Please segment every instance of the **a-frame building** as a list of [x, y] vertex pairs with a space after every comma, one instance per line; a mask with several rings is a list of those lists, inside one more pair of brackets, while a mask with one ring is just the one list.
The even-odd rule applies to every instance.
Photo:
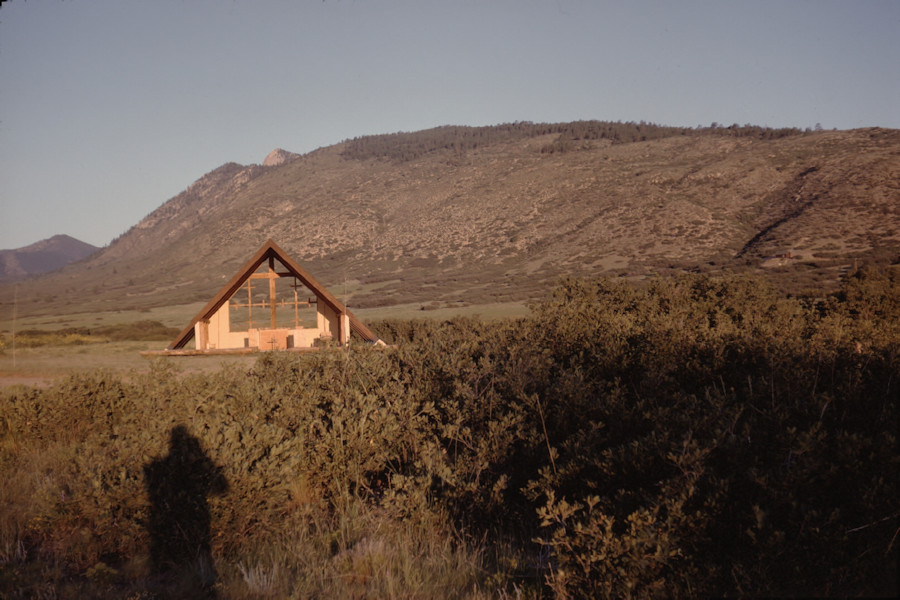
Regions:
[[[213, 353], [217, 352], [315, 348], [327, 340], [343, 345], [348, 342], [352, 331], [368, 342], [381, 343], [379, 339], [334, 296], [270, 239], [248, 260], [234, 276], [194, 318], [168, 347], [166, 353]], [[276, 282], [282, 278], [293, 278], [293, 298], [277, 297]], [[268, 291], [268, 299], [254, 298], [252, 285], [263, 279], [262, 292]], [[232, 323], [232, 310], [242, 310], [245, 322], [235, 328]], [[298, 312], [301, 307], [310, 313], [315, 304], [314, 318], [307, 315], [305, 322], [299, 319]], [[313, 296], [302, 299], [298, 296], [298, 289], [308, 290]], [[284, 312], [295, 314], [293, 322], [286, 322]], [[262, 310], [262, 318], [258, 310], [254, 322], [253, 307]], [[236, 298], [240, 292], [246, 293], [246, 299]], [[188, 350], [187, 345], [194, 340], [194, 350]], [[268, 269], [259, 271], [265, 265]]]

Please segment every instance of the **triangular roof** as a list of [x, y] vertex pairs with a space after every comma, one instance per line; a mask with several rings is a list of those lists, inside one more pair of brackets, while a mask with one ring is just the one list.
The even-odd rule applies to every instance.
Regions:
[[373, 343], [378, 341], [378, 337], [360, 321], [336, 298], [309, 273], [293, 260], [270, 238], [241, 268], [232, 278], [200, 312], [192, 319], [190, 323], [166, 349], [171, 350], [182, 349], [194, 336], [196, 323], [209, 319], [233, 296], [264, 262], [272, 258], [276, 259], [295, 277], [303, 283], [318, 299], [326, 304], [338, 315], [346, 314], [349, 318], [350, 328], [364, 339]]

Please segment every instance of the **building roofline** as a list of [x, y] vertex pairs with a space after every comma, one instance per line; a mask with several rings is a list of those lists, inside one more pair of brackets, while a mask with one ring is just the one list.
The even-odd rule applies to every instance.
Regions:
[[348, 315], [350, 328], [364, 339], [373, 343], [378, 341], [378, 337], [307, 271], [295, 261], [280, 247], [273, 240], [268, 239], [257, 252], [253, 255], [200, 311], [166, 349], [171, 350], [182, 349], [194, 336], [195, 326], [198, 322], [210, 319], [243, 285], [263, 263], [271, 258], [276, 259], [295, 277], [301, 281], [316, 296], [317, 300], [324, 301], [337, 315]]

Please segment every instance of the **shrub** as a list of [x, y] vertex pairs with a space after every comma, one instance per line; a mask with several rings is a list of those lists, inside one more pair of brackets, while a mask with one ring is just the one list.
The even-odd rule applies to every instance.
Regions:
[[[225, 597], [347, 596], [454, 597], [552, 594], [561, 597], [897, 595], [899, 459], [896, 450], [899, 303], [894, 275], [874, 272], [851, 278], [839, 293], [823, 299], [786, 297], [753, 279], [693, 276], [654, 280], [641, 287], [619, 281], [564, 280], [527, 318], [487, 323], [472, 319], [383, 321], [372, 328], [396, 348], [356, 346], [303, 355], [264, 353], [249, 372], [229, 367], [212, 374], [182, 374], [171, 362], [155, 361], [149, 373], [122, 378], [100, 371], [76, 374], [47, 389], [11, 388], [0, 398], [0, 467], [7, 483], [0, 491], [0, 585], [38, 596], [48, 580], [59, 594], [119, 597], [133, 593], [189, 596], [217, 591]], [[154, 524], [166, 499], [195, 508], [186, 512], [195, 556], [175, 568], [153, 557], [180, 529]], [[181, 496], [148, 486], [154, 465], [169, 465], [169, 472], [222, 480]]]

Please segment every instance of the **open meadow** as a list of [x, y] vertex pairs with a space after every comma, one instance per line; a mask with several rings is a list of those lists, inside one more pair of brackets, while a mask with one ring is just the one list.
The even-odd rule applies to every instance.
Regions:
[[[622, 279], [568, 279], [533, 306], [469, 307], [469, 316], [411, 305], [393, 312], [355, 311], [391, 347], [380, 349], [359, 343], [312, 353], [267, 352], [253, 356], [147, 360], [138, 351], [162, 348], [198, 307], [120, 315], [85, 315], [62, 322], [19, 321], [14, 368], [9, 324], [2, 338], [0, 412], [0, 598], [614, 598], [758, 596], [897, 596], [900, 547], [900, 455], [897, 444], [900, 367], [900, 274], [896, 268], [857, 271], [828, 297], [790, 297], [751, 277], [688, 275], [633, 284]], [[25, 386], [12, 378], [34, 377], [40, 386]]]
[[[202, 302], [136, 311], [115, 311], [34, 317], [0, 320], [0, 388], [19, 384], [45, 386], [61, 377], [89, 369], [101, 369], [123, 376], [148, 372], [152, 361], [141, 352], [163, 350], [201, 307]], [[364, 321], [424, 318], [440, 320], [463, 316], [491, 320], [526, 316], [529, 310], [522, 302], [453, 307], [435, 307], [419, 304], [413, 304], [357, 309], [353, 311]], [[211, 372], [230, 365], [249, 367], [257, 360], [252, 356], [217, 356], [182, 357], [177, 360], [180, 370], [188, 373]], [[13, 344], [13, 330], [18, 332], [18, 344]]]

